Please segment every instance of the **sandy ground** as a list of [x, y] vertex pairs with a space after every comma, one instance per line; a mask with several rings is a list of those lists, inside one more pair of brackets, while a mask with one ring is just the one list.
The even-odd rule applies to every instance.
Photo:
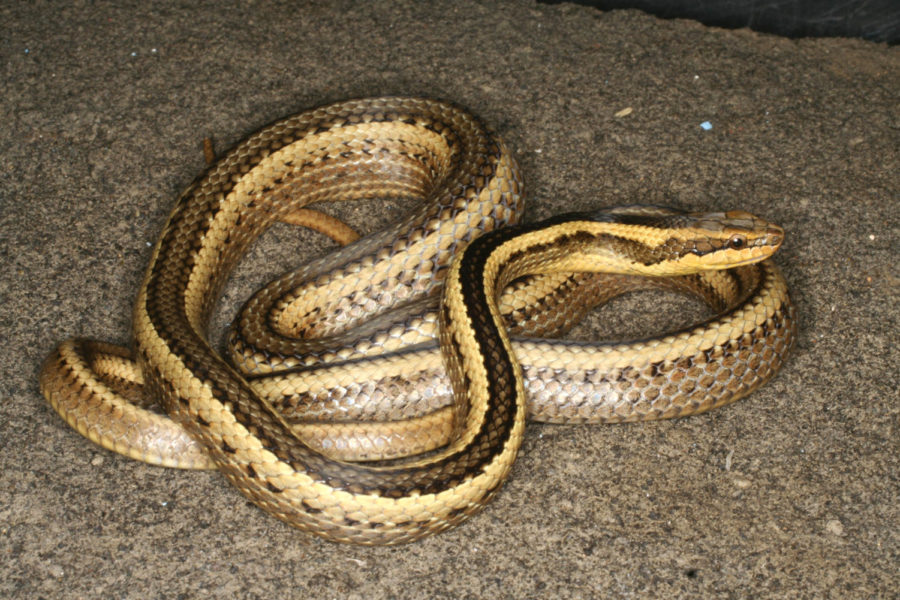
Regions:
[[[641, 13], [507, 1], [492, 3], [342, 2], [323, 7], [243, 2], [220, 8], [190, 3], [8, 3], [0, 9], [3, 84], [0, 137], [0, 315], [7, 351], [0, 354], [0, 596], [14, 598], [594, 598], [617, 597], [774, 598], [888, 598], [900, 590], [900, 443], [898, 439], [898, 228], [900, 224], [900, 50], [852, 39], [793, 40], [652, 18]], [[798, 345], [777, 379], [736, 405], [691, 419], [626, 426], [531, 426], [511, 479], [491, 507], [458, 529], [409, 546], [382, 550], [340, 546], [305, 536], [251, 506], [216, 473], [175, 471], [147, 466], [103, 451], [69, 429], [41, 398], [35, 381], [40, 361], [58, 340], [74, 334], [127, 343], [132, 300], [152, 245], [177, 194], [205, 168], [199, 142], [210, 135], [222, 150], [275, 118], [333, 100], [386, 93], [449, 98], [474, 110], [505, 138], [520, 160], [528, 187], [529, 220], [572, 209], [648, 201], [705, 210], [743, 208], [784, 226], [789, 236], [777, 258], [790, 284], [801, 322]], [[255, 247], [223, 299], [219, 327], [256, 286], [329, 244], [281, 226]], [[601, 311], [585, 330], [634, 334], [683, 325], [685, 317], [667, 310], [697, 307], [666, 297], [638, 296]], [[349, 209], [346, 218], [373, 229], [395, 219], [402, 207], [366, 205]]]

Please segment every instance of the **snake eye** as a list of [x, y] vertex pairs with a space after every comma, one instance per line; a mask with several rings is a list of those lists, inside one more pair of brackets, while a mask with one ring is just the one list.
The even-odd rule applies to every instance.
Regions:
[[731, 249], [738, 250], [742, 249], [746, 246], [747, 240], [745, 236], [741, 235], [734, 235], [727, 241], [727, 247]]

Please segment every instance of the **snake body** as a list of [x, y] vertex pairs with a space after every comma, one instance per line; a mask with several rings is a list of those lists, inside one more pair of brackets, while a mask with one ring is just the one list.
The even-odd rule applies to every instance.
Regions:
[[[516, 221], [521, 202], [519, 171], [509, 152], [473, 115], [452, 105], [425, 99], [384, 98], [350, 101], [304, 112], [271, 125], [242, 142], [181, 195], [157, 243], [134, 309], [135, 366], [120, 349], [82, 340], [65, 341], [45, 360], [40, 387], [52, 405], [73, 427], [106, 446], [146, 459], [154, 429], [184, 430], [183, 445], [159, 449], [158, 455], [187, 457], [178, 466], [213, 464], [241, 491], [264, 510], [301, 529], [335, 541], [394, 545], [447, 529], [483, 508], [506, 478], [521, 443], [528, 403], [522, 371], [514, 357], [533, 344], [549, 344], [531, 365], [545, 372], [536, 379], [548, 383], [581, 377], [581, 399], [576, 409], [544, 407], [551, 421], [629, 420], [699, 412], [745, 395], [776, 372], [793, 341], [794, 315], [780, 273], [765, 259], [781, 244], [782, 230], [744, 212], [691, 214], [669, 209], [632, 207], [557, 217], [546, 222], [502, 228], [473, 239], [475, 232]], [[291, 375], [277, 374], [256, 386], [212, 349], [206, 338], [210, 314], [230, 271], [251, 242], [271, 224], [301, 207], [321, 201], [370, 199], [381, 197], [424, 198], [423, 206], [404, 221], [314, 262], [310, 270], [321, 300], [312, 313], [339, 314], [342, 328], [352, 330], [371, 309], [386, 311], [444, 288], [437, 311], [441, 347], [453, 394], [439, 409], [444, 432], [429, 454], [377, 466], [346, 462], [307, 443], [292, 420], [297, 376], [328, 381], [326, 373], [353, 377], [379, 359], [403, 364], [413, 386], [423, 372], [434, 380], [436, 350], [427, 343], [372, 359], [358, 342], [332, 362], [311, 366], [296, 358]], [[729, 305], [730, 311], [704, 324], [659, 340], [603, 347], [509, 340], [498, 294], [517, 280], [576, 271], [603, 271], [616, 277], [685, 275], [681, 286]], [[135, 405], [143, 397], [161, 402], [168, 417], [153, 414]], [[328, 394], [346, 383], [317, 388], [318, 399]], [[606, 401], [583, 389], [605, 387]], [[733, 275], [713, 275], [738, 265]]]

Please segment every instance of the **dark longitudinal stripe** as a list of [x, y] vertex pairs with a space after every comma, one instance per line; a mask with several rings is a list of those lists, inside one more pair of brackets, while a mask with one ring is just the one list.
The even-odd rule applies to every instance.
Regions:
[[[510, 262], [518, 260], [525, 254], [539, 254], [553, 248], [563, 248], [567, 246], [576, 246], [584, 243], [603, 244], [615, 250], [616, 254], [630, 259], [646, 266], [657, 264], [668, 259], [670, 255], [668, 247], [669, 242], [660, 246], [660, 250], [648, 246], [640, 242], [611, 234], [601, 233], [596, 234], [583, 231], [563, 234], [544, 243], [532, 245], [525, 249], [510, 254]], [[591, 215], [579, 213], [570, 213], [536, 224], [520, 226], [514, 230], [519, 234], [542, 227], [563, 223], [568, 221], [593, 220]], [[673, 238], [672, 244], [681, 241]]]
[[515, 414], [516, 375], [512, 360], [501, 343], [498, 327], [489, 311], [487, 294], [497, 294], [497, 289], [486, 289], [483, 280], [486, 262], [493, 252], [511, 237], [510, 231], [504, 229], [481, 237], [472, 242], [465, 251], [463, 263], [468, 268], [460, 274], [462, 288], [468, 315], [471, 321], [472, 331], [480, 353], [485, 371], [488, 375], [488, 393], [491, 400], [504, 399], [508, 402], [490, 401], [482, 429], [477, 435], [485, 435], [491, 427], [502, 429], [506, 433], [494, 443], [487, 446], [492, 452], [505, 445]]

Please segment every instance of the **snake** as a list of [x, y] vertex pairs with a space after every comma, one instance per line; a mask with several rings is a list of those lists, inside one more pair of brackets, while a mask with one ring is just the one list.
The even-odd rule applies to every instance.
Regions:
[[[156, 244], [133, 310], [133, 350], [79, 338], [61, 342], [45, 360], [40, 375], [41, 392], [69, 425], [102, 446], [160, 465], [217, 469], [259, 508], [295, 527], [331, 541], [370, 545], [404, 544], [453, 527], [485, 508], [506, 480], [522, 442], [527, 415], [553, 422], [606, 422], [663, 418], [702, 412], [743, 397], [778, 372], [795, 338], [796, 320], [783, 277], [770, 259], [785, 237], [781, 228], [743, 211], [697, 213], [656, 206], [632, 205], [561, 215], [536, 223], [518, 223], [523, 197], [520, 171], [510, 151], [475, 115], [452, 103], [429, 99], [388, 97], [345, 101], [305, 111], [269, 125], [238, 144], [181, 194]], [[313, 326], [338, 339], [351, 329], [368, 332], [339, 351], [324, 350], [314, 341], [313, 361], [238, 343], [245, 358], [270, 355], [287, 368], [262, 374], [244, 372], [214, 349], [207, 332], [217, 298], [238, 260], [269, 226], [315, 203], [403, 197], [422, 201], [404, 220], [309, 263], [302, 273], [280, 282], [294, 291], [277, 301], [283, 314], [334, 315]], [[422, 377], [449, 389], [438, 413], [436, 439], [421, 452], [378, 455], [373, 463], [352, 461], [306, 436], [293, 414], [298, 396], [325, 398], [351, 389], [346, 380], [387, 378], [422, 392]], [[602, 286], [616, 281], [615, 291], [659, 287], [691, 292], [723, 311], [708, 321], [659, 338], [606, 344], [510, 337], [506, 324], [528, 305], [551, 303], [573, 287], [591, 290], [583, 275]], [[437, 325], [414, 343], [373, 356], [371, 346], [384, 346], [384, 336], [363, 322], [368, 314], [403, 310], [407, 304], [426, 311]], [[418, 429], [431, 417], [418, 415], [378, 427]], [[550, 288], [522, 301], [521, 289]], [[346, 422], [311, 427], [356, 427], [352, 415]], [[315, 309], [304, 303], [309, 294], [317, 296]], [[158, 404], [164, 415], [146, 408]]]

